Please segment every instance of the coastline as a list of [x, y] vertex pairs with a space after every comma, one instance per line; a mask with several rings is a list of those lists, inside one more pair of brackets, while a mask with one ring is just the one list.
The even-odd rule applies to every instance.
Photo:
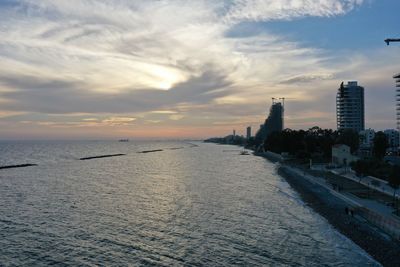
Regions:
[[[278, 168], [278, 174], [282, 176], [296, 192], [298, 192], [301, 198], [309, 207], [322, 216], [336, 229], [351, 240], [365, 251], [378, 262], [384, 266], [400, 266], [400, 243], [390, 238], [381, 231], [361, 218], [353, 217], [345, 213], [345, 210], [348, 205], [345, 201], [334, 195], [330, 191], [323, 187], [312, 183], [299, 175], [291, 173], [284, 164]], [[264, 156], [268, 160], [275, 162], [275, 160]]]
[[272, 153], [258, 153], [253, 151], [253, 155], [261, 157], [277, 165], [278, 174], [297, 192], [304, 203], [317, 213], [323, 217], [338, 231], [357, 245], [362, 249], [378, 263], [384, 266], [400, 266], [400, 242], [392, 238], [382, 230], [370, 223], [365, 219], [356, 214], [354, 217], [346, 214], [345, 210], [351, 205], [345, 197], [340, 196], [341, 194], [333, 192], [321, 185], [312, 181], [293, 171], [298, 169], [282, 162], [282, 156]]

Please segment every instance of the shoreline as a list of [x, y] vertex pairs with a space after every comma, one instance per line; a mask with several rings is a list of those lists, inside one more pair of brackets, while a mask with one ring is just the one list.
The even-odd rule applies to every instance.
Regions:
[[301, 198], [309, 207], [322, 216], [337, 230], [351, 240], [370, 255], [373, 259], [384, 266], [400, 266], [400, 243], [394, 240], [361, 218], [348, 215], [345, 212], [346, 207], [348, 207], [348, 203], [333, 194], [323, 187], [312, 183], [299, 175], [290, 173], [284, 165], [278, 168], [278, 174], [283, 177], [294, 190], [299, 194]]
[[[315, 212], [326, 219], [331, 226], [366, 252], [370, 257], [383, 266], [400, 266], [400, 242], [392, 238], [377, 227], [371, 224], [365, 219], [357, 215], [353, 216], [348, 215], [345, 211], [349, 206], [349, 202], [339, 196], [334, 194], [328, 189], [307, 179], [296, 173], [291, 172], [287, 169], [295, 168], [282, 163], [278, 168], [278, 173], [299, 195], [302, 201]], [[253, 151], [253, 155], [262, 157], [275, 164], [279, 163], [283, 160], [281, 156], [274, 153], [257, 153]]]

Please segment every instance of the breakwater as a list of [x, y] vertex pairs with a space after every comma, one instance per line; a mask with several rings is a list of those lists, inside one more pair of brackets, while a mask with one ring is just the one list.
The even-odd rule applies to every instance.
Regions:
[[0, 166], [0, 169], [7, 169], [18, 168], [22, 168], [34, 166], [37, 166], [37, 164], [17, 164], [19, 165], [14, 165]]
[[160, 152], [164, 150], [162, 149], [156, 149], [152, 150], [147, 150], [136, 152], [139, 153], [143, 153], [141, 154], [149, 153]]
[[106, 158], [112, 157], [123, 156], [127, 154], [111, 154], [109, 155], [105, 155], [93, 156], [80, 158], [79, 160], [89, 160], [93, 159]]

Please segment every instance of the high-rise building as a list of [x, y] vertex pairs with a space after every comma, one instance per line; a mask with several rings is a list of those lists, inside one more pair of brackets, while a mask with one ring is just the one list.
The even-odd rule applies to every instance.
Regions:
[[397, 111], [397, 129], [399, 129], [400, 131], [400, 73], [398, 74], [393, 76], [393, 79], [394, 77], [396, 83], [396, 87], [398, 87], [398, 89], [396, 89], [396, 93]]
[[273, 102], [273, 103], [270, 109], [270, 112], [265, 124], [267, 133], [267, 137], [270, 133], [275, 132], [281, 132], [283, 129], [283, 118], [284, 108], [281, 102]]
[[275, 102], [273, 99], [272, 105], [270, 109], [269, 114], [264, 124], [260, 126], [260, 130], [257, 134], [256, 139], [260, 139], [262, 143], [271, 133], [276, 132], [280, 132], [283, 130], [284, 118], [284, 107], [282, 103], [280, 102]]
[[338, 91], [336, 99], [337, 121], [337, 130], [348, 129], [354, 129], [357, 133], [364, 130], [365, 126], [364, 103], [364, 87], [358, 86], [357, 81], [349, 81], [345, 86], [342, 82]]
[[246, 137], [248, 141], [251, 137], [251, 126], [248, 126], [246, 129]]

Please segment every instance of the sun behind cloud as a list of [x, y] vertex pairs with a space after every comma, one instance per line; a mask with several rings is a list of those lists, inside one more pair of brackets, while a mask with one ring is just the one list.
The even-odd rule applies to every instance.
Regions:
[[[134, 136], [153, 131], [156, 127], [164, 127], [168, 133], [196, 133], [196, 137], [200, 135], [195, 129], [207, 128], [203, 135], [229, 133], [232, 127], [244, 127], [248, 124], [260, 124], [267, 111], [271, 97], [287, 97], [287, 127], [307, 127], [316, 124], [326, 127], [336, 126], [327, 117], [331, 114], [333, 119], [335, 90], [341, 80], [358, 79], [373, 95], [378, 90], [386, 90], [382, 95], [388, 95], [393, 89], [391, 74], [397, 71], [400, 53], [393, 53], [393, 48], [365, 46], [364, 50], [347, 49], [345, 45], [357, 41], [348, 39], [344, 42], [333, 40], [315, 22], [330, 26], [347, 17], [362, 18], [367, 7], [377, 7], [377, 1], [350, 0], [286, 1], [281, 0], [199, 1], [174, 0], [166, 1], [91, 1], [87, 0], [55, 1], [14, 0], [0, 5], [0, 100], [1, 106], [0, 127], [11, 130], [0, 132], [0, 137], [13, 136], [12, 132], [27, 133], [34, 130], [45, 134], [56, 126], [70, 127], [77, 135], [94, 135], [92, 131], [85, 132], [77, 125], [89, 125], [94, 129], [98, 126], [100, 137], [106, 124]], [[302, 28], [296, 25], [311, 19], [323, 37], [313, 37], [306, 24]], [[321, 38], [329, 43], [342, 44], [341, 48], [321, 47]], [[383, 115], [371, 114], [374, 122], [387, 123]], [[377, 23], [383, 23], [377, 14], [369, 18]], [[352, 35], [366, 30], [354, 27]], [[311, 114], [325, 114], [313, 116], [313, 121], [304, 119]], [[391, 111], [387, 105], [382, 105], [388, 115]], [[398, 1], [389, 2], [395, 10]], [[207, 127], [218, 125], [211, 131]], [[374, 77], [373, 83], [368, 77]], [[286, 30], [295, 29], [294, 33]]]

